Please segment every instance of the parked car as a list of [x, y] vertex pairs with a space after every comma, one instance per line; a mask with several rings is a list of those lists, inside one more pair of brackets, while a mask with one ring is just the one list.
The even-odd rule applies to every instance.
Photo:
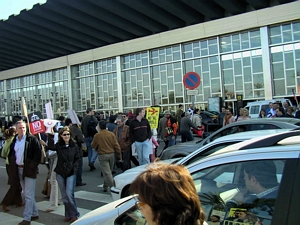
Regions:
[[252, 118], [258, 118], [260, 112], [263, 108], [266, 112], [269, 108], [269, 104], [270, 102], [279, 104], [280, 107], [282, 107], [283, 102], [287, 102], [289, 106], [292, 106], [292, 104], [290, 100], [288, 99], [273, 99], [271, 100], [267, 100], [251, 102], [248, 102], [246, 106], [245, 107], [249, 112], [249, 116]]
[[[207, 156], [227, 146], [247, 140], [272, 134], [282, 133], [290, 130], [284, 129], [273, 129], [275, 130], [253, 131], [233, 134], [221, 137], [210, 143], [198, 149], [192, 153], [181, 159], [179, 158], [173, 158], [173, 161], [165, 161], [169, 162], [181, 164], [186, 166]], [[138, 174], [145, 170], [146, 165], [136, 167], [126, 171], [114, 177], [114, 181], [115, 185], [111, 189], [111, 194], [114, 200], [116, 200], [130, 195], [129, 189], [132, 182]]]
[[[239, 210], [243, 212], [251, 213], [251, 219], [257, 219], [256, 224], [260, 224], [267, 225], [298, 224], [299, 221], [298, 204], [300, 197], [299, 187], [300, 183], [300, 131], [291, 131], [269, 136], [265, 136], [257, 139], [253, 139], [227, 147], [205, 158], [193, 163], [187, 167], [193, 178], [208, 224], [212, 225], [211, 216], [216, 214], [224, 224], [233, 224], [232, 219], [235, 211]], [[135, 206], [136, 196], [129, 196], [101, 207], [85, 215], [73, 223], [73, 225], [101, 225], [146, 224], [145, 220], [140, 212]], [[267, 165], [272, 165], [276, 168], [273, 175], [277, 181], [276, 186], [267, 189], [265, 193], [271, 193], [275, 193], [273, 197], [265, 198], [261, 198], [257, 195], [256, 200], [249, 204], [243, 204], [243, 200], [240, 201], [241, 205], [237, 208], [226, 208], [227, 204], [233, 197], [237, 193], [246, 186], [245, 179], [249, 180], [244, 173], [245, 163], [256, 163], [265, 165], [269, 168]], [[251, 175], [251, 180], [256, 181]], [[266, 176], [266, 180], [270, 177]]]
[[181, 143], [171, 146], [164, 150], [160, 156], [162, 160], [171, 158], [184, 156], [209, 143], [218, 138], [231, 134], [238, 133], [240, 128], [246, 131], [260, 130], [279, 129], [290, 129], [290, 130], [299, 128], [300, 124], [300, 120], [295, 118], [262, 118], [258, 119], [254, 119], [239, 121], [225, 126], [216, 131], [203, 140], [198, 140], [196, 139], [193, 141]]
[[202, 111], [201, 110], [200, 115], [202, 118], [202, 125], [204, 125], [204, 130], [207, 131], [215, 130], [219, 128], [218, 121], [218, 115], [215, 114], [207, 111]]

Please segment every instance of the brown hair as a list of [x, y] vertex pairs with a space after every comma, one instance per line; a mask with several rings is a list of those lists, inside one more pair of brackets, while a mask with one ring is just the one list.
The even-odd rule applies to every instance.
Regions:
[[70, 133], [70, 143], [75, 141], [72, 139], [72, 133], [69, 127], [67, 126], [64, 127], [59, 130], [58, 141], [59, 144], [65, 144], [65, 142], [61, 136], [63, 133], [64, 132], [66, 131]]
[[16, 127], [14, 126], [10, 127], [9, 128], [5, 130], [4, 134], [4, 138], [7, 140], [15, 136], [16, 132]]
[[167, 225], [171, 224], [176, 225], [192, 225], [203, 224], [205, 218], [193, 180], [188, 170], [182, 165], [165, 164], [157, 163], [153, 163], [148, 166], [146, 171], [142, 172], [133, 182], [130, 187], [132, 193], [138, 194], [141, 202], [145, 202], [151, 207], [153, 214], [153, 220], [160, 225]]

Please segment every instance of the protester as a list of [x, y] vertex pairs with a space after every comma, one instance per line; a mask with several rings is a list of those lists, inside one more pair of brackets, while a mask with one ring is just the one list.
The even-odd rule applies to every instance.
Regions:
[[161, 118], [160, 118], [158, 126], [158, 137], [159, 139], [164, 141], [165, 145], [163, 149], [163, 150], [167, 148], [168, 146], [168, 141], [166, 137], [165, 138], [166, 126], [167, 122], [168, 118], [167, 120], [167, 116], [165, 113], [164, 116]]
[[116, 120], [117, 126], [113, 131], [113, 132], [116, 136], [121, 149], [123, 162], [122, 170], [125, 171], [130, 168], [130, 161], [131, 145], [132, 143], [129, 136], [129, 126], [125, 125], [125, 122], [126, 118], [122, 116], [118, 116]]
[[135, 142], [136, 149], [138, 157], [139, 165], [142, 165], [150, 163], [149, 155], [152, 154], [152, 146], [151, 135], [152, 137], [150, 125], [147, 119], [144, 118], [145, 112], [145, 110], [141, 108], [137, 108], [135, 113], [136, 117], [130, 122], [130, 138], [132, 142]]
[[267, 116], [267, 114], [265, 110], [263, 109], [261, 109], [259, 113], [259, 118], [266, 118]]
[[249, 120], [250, 119], [249, 115], [249, 111], [245, 108], [241, 108], [240, 111], [240, 117], [239, 115], [236, 121]]
[[183, 109], [183, 105], [181, 104], [179, 104], [179, 106], [176, 112], [175, 118], [176, 118], [178, 125], [178, 133], [180, 136], [180, 128], [181, 118], [184, 116], [182, 116], [184, 112]]
[[54, 170], [56, 173], [56, 177], [62, 196], [62, 200], [64, 204], [65, 208], [64, 219], [65, 222], [69, 221], [73, 222], [76, 221], [79, 216], [79, 213], [77, 209], [76, 201], [74, 195], [74, 191], [76, 179], [76, 175], [79, 165], [80, 157], [79, 148], [71, 137], [72, 135], [71, 131], [69, 127], [66, 126], [59, 130], [58, 138], [58, 142], [53, 146], [49, 146], [49, 148], [57, 152], [58, 161], [56, 166]]
[[226, 116], [224, 117], [223, 126], [225, 126], [234, 122], [235, 122], [235, 119], [233, 115], [233, 111], [232, 108], [228, 108], [226, 111]]
[[189, 108], [188, 108], [187, 112], [189, 112], [191, 116], [190, 117], [191, 121], [192, 120], [194, 113], [194, 108], [193, 104], [189, 104]]
[[161, 164], [153, 163], [148, 166], [146, 170], [139, 174], [130, 186], [131, 193], [138, 194], [138, 200], [136, 204], [147, 221], [147, 224], [152, 225], [203, 225], [205, 217], [199, 199], [194, 182], [188, 170], [183, 165], [169, 164]]
[[49, 174], [50, 186], [51, 186], [49, 202], [50, 203], [49, 207], [44, 211], [49, 212], [51, 212], [57, 209], [58, 205], [64, 204], [63, 203], [61, 194], [56, 177], [56, 172], [53, 170], [56, 168], [57, 162], [58, 160], [56, 151], [52, 151], [54, 150], [48, 148], [47, 146], [53, 146], [57, 143], [58, 139], [58, 133], [56, 129], [56, 127], [53, 127], [52, 133], [48, 133], [47, 143], [43, 143], [43, 141], [40, 141], [42, 145], [44, 145], [47, 150], [47, 155], [49, 166]]
[[[14, 138], [10, 146], [9, 159], [9, 166], [10, 174], [15, 174], [8, 179], [16, 177], [14, 176], [19, 176], [19, 181], [22, 187], [25, 199], [25, 206], [23, 214], [23, 221], [18, 224], [20, 225], [26, 225], [30, 224], [32, 220], [37, 220], [39, 217], [37, 205], [35, 199], [35, 193], [36, 181], [38, 170], [38, 166], [40, 162], [41, 158], [41, 146], [37, 138], [34, 136], [26, 133], [26, 125], [24, 121], [18, 121], [16, 124], [16, 128], [17, 134]], [[17, 182], [14, 178], [11, 182]]]
[[152, 129], [152, 135], [151, 139], [152, 143], [152, 154], [150, 156], [150, 161], [153, 162], [154, 162], [157, 156], [157, 149], [159, 146], [159, 144], [157, 140], [157, 133], [156, 129]]
[[98, 133], [94, 130], [93, 130], [91, 126], [94, 126], [95, 129], [98, 123], [97, 119], [94, 115], [95, 112], [94, 112], [93, 108], [88, 108], [86, 112], [87, 112], [87, 114], [83, 119], [81, 124], [81, 128], [85, 138], [85, 141], [88, 153], [88, 159], [89, 163], [90, 171], [92, 171], [96, 169], [94, 165], [94, 163], [98, 155], [96, 151], [96, 150], [91, 147], [91, 143], [95, 134]]
[[99, 132], [95, 135], [91, 144], [92, 147], [97, 150], [99, 156], [98, 157], [100, 164], [100, 168], [103, 175], [104, 180], [103, 189], [104, 192], [107, 192], [108, 188], [112, 187], [113, 186], [113, 182], [112, 171], [114, 164], [115, 153], [116, 153], [118, 162], [122, 161], [121, 149], [116, 137], [114, 133], [107, 130], [106, 127], [106, 121], [100, 121], [99, 124], [100, 132]]
[[9, 173], [11, 172], [9, 168], [9, 161], [8, 157], [10, 150], [10, 146], [13, 140], [13, 139], [17, 133], [16, 131], [16, 127], [13, 126], [6, 130], [5, 130], [4, 134], [5, 142], [1, 153], [1, 157], [6, 158], [6, 170], [8, 177], [8, 183], [10, 187], [3, 199], [1, 203], [4, 212], [8, 212], [11, 210], [7, 207], [13, 205], [19, 206], [23, 206], [25, 205], [22, 201], [22, 197], [21, 195], [22, 189], [20, 184], [19, 177], [14, 174]]
[[67, 118], [65, 121], [66, 126], [67, 126], [70, 128], [72, 136], [72, 138], [75, 142], [77, 145], [79, 149], [80, 158], [79, 162], [79, 166], [76, 175], [76, 186], [83, 186], [87, 184], [84, 182], [82, 182], [82, 176], [83, 158], [83, 154], [82, 143], [84, 143], [84, 138], [83, 134], [81, 130], [78, 126], [77, 124], [73, 124], [70, 118]]
[[166, 126], [165, 137], [167, 138], [168, 142], [168, 147], [175, 145], [176, 143], [177, 134], [178, 128], [176, 121], [176, 119], [172, 117], [170, 111], [168, 110], [167, 109], [164, 113], [165, 116], [166, 114], [167, 121]]
[[294, 118], [294, 112], [292, 111], [294, 111], [293, 108], [294, 107], [288, 106], [287, 106], [286, 110], [285, 117], [289, 117]]
[[109, 118], [109, 121], [106, 125], [106, 126], [109, 131], [113, 132], [113, 131], [117, 126], [116, 122], [115, 124], [116, 118], [116, 116], [115, 115], [111, 115]]
[[192, 141], [194, 138], [191, 132], [191, 127], [198, 130], [202, 128], [199, 128], [195, 125], [194, 125], [190, 119], [190, 115], [191, 116], [189, 112], [186, 112], [185, 115], [186, 116], [182, 118], [181, 123], [181, 140], [183, 144], [183, 142]]
[[226, 115], [226, 108], [227, 107], [223, 106], [221, 107], [221, 111], [218, 116], [218, 123], [220, 127], [222, 127], [224, 118]]

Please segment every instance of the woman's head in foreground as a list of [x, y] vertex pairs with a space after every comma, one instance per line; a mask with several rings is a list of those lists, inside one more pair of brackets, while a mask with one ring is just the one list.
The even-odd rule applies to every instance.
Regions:
[[171, 224], [176, 225], [202, 225], [204, 221], [204, 214], [200, 204], [199, 198], [192, 178], [188, 170], [183, 165], [163, 164], [154, 163], [147, 167], [147, 170], [143, 172], [135, 179], [131, 185], [131, 193], [138, 194], [139, 203], [137, 205], [146, 219], [149, 225], [167, 225]]

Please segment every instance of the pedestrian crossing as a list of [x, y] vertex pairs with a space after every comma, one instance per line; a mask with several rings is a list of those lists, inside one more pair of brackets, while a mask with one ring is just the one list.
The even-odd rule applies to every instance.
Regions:
[[[45, 212], [49, 205], [49, 201], [45, 200], [47, 201], [43, 201], [37, 202], [37, 206], [39, 210], [39, 215], [40, 219], [36, 221], [31, 221], [31, 225], [52, 225], [67, 224], [61, 220], [64, 218], [64, 205], [59, 205], [57, 209], [51, 212]], [[80, 190], [75, 192], [75, 196], [76, 200], [82, 199], [83, 200], [93, 201], [94, 202], [109, 203], [113, 201], [111, 196], [109, 194], [105, 194]], [[19, 217], [13, 214], [20, 214], [21, 210], [23, 214], [23, 208], [18, 210], [11, 208], [11, 212], [7, 213], [1, 211], [0, 214], [0, 224], [3, 225], [15, 225], [19, 223], [23, 220], [22, 213]], [[92, 210], [87, 209], [78, 207], [78, 211], [79, 211], [81, 217], [86, 214]], [[55, 221], [51, 221], [52, 216], [53, 217], [62, 217]], [[42, 220], [44, 223], [39, 222], [39, 220]], [[99, 185], [100, 188], [103, 185]], [[46, 216], [48, 218], [43, 218]]]

